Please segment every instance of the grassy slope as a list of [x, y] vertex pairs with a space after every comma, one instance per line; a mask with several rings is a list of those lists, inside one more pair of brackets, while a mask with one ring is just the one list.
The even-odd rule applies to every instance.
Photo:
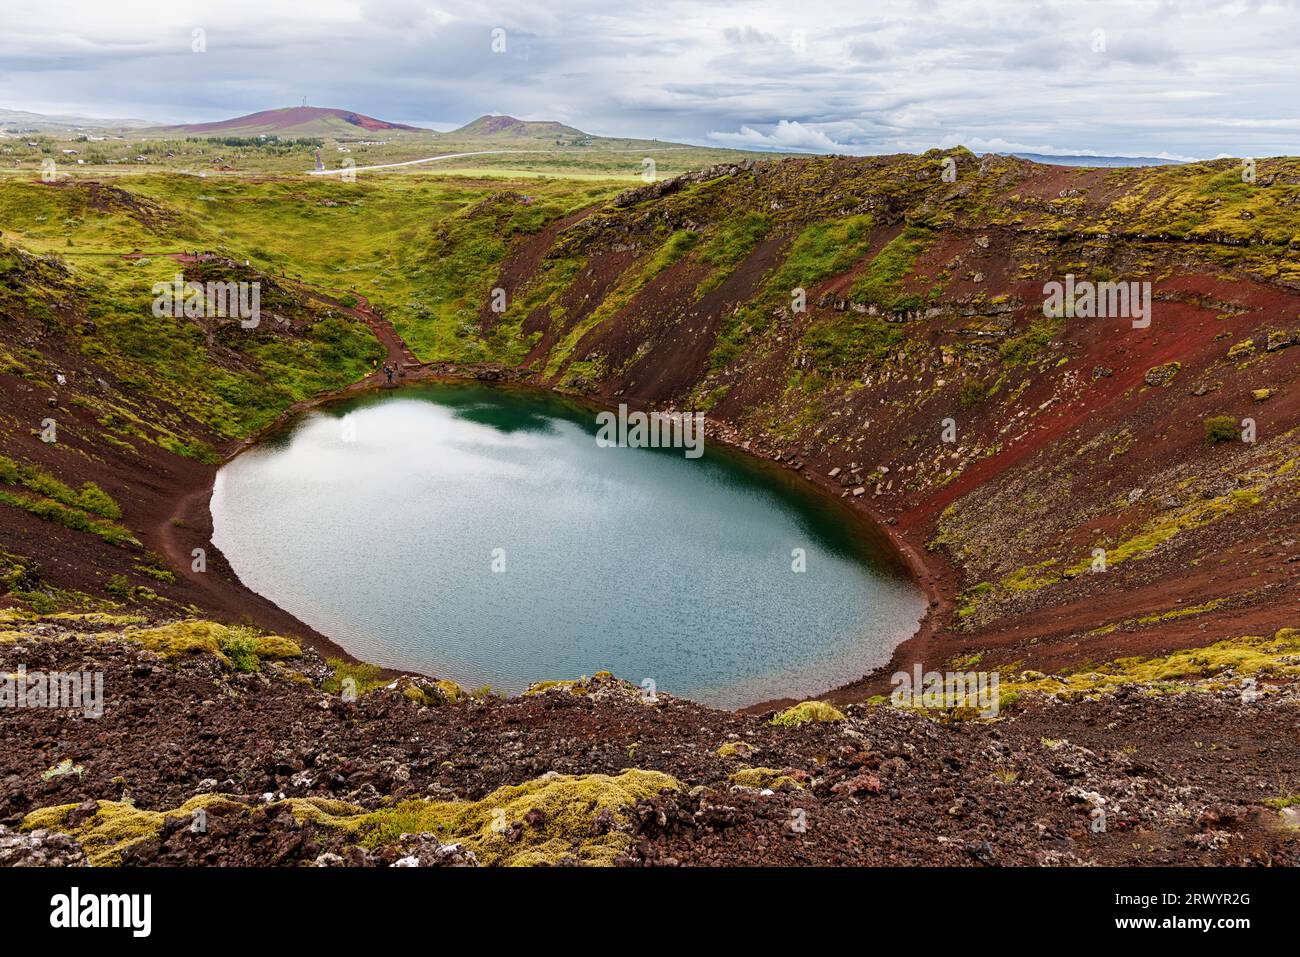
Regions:
[[[110, 177], [143, 171], [208, 172], [227, 169], [244, 174], [297, 174], [313, 169], [318, 148], [326, 168], [338, 168], [350, 161], [358, 167], [400, 162], [450, 154], [503, 150], [517, 151], [512, 155], [473, 156], [437, 164], [438, 169], [481, 170], [491, 175], [513, 174], [639, 180], [645, 171], [643, 160], [652, 159], [658, 176], [664, 177], [722, 162], [737, 162], [764, 156], [737, 150], [663, 143], [659, 141], [595, 137], [567, 138], [560, 144], [542, 136], [480, 135], [426, 131], [365, 131], [338, 121], [337, 127], [279, 134], [276, 141], [256, 141], [256, 133], [221, 133], [211, 137], [129, 131], [112, 132], [103, 142], [91, 142], [78, 135], [37, 134], [0, 140], [0, 173], [38, 174], [43, 160], [54, 160], [62, 172]], [[222, 143], [221, 137], [232, 137], [238, 142]], [[64, 154], [67, 149], [77, 150], [77, 157]]]

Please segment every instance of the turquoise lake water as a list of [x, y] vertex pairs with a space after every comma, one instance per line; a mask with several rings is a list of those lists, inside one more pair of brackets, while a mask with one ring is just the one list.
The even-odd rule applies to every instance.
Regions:
[[[926, 606], [923, 594], [896, 569], [874, 533], [838, 502], [814, 494], [805, 479], [708, 443], [701, 458], [687, 458], [681, 449], [600, 448], [594, 411], [545, 393], [466, 385], [429, 385], [366, 396], [307, 414], [282, 434], [244, 453], [220, 470], [212, 499], [214, 539], [244, 583], [367, 661], [517, 693], [533, 681], [611, 671], [620, 677], [717, 706], [736, 707], [776, 697], [815, 695], [881, 666], [895, 646], [914, 632]], [[801, 548], [805, 572], [792, 570]]]

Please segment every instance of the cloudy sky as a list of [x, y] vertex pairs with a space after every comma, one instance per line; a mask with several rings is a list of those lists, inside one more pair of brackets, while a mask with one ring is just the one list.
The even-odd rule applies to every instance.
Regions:
[[973, 149], [1189, 157], [1296, 154], [1300, 119], [1300, 21], [1296, 0], [573, 0], [426, 3], [419, 0], [222, 0], [215, 2], [0, 0], [0, 108], [176, 122], [205, 121], [306, 101], [446, 129], [488, 112], [558, 120], [604, 135], [656, 137], [699, 144], [872, 154], [963, 144]]

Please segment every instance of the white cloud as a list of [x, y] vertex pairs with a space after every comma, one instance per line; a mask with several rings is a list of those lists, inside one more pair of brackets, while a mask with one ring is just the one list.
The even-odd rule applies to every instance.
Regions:
[[[559, 119], [598, 133], [777, 149], [877, 153], [963, 142], [1054, 144], [1062, 152], [1137, 155], [1268, 155], [1292, 151], [1293, 51], [1300, 43], [1300, 22], [1292, 0], [924, 0], [750, 0], [627, 0], [612, 8], [606, 0], [442, 0], [435, 9], [422, 0], [258, 0], [122, 0], [100, 8], [78, 0], [43, 0], [38, 4], [7, 3], [0, 41], [0, 107], [175, 121], [209, 120], [299, 102], [345, 107], [393, 120], [462, 122], [488, 110]], [[507, 30], [508, 54], [492, 54], [489, 33], [495, 26]], [[208, 53], [190, 53], [191, 30], [207, 30]], [[1091, 49], [1096, 30], [1105, 31], [1105, 52]]]
[[824, 133], [795, 121], [781, 120], [765, 134], [749, 126], [742, 126], [738, 132], [710, 132], [707, 138], [721, 144], [743, 148], [787, 151], [844, 152], [846, 147], [835, 142]]

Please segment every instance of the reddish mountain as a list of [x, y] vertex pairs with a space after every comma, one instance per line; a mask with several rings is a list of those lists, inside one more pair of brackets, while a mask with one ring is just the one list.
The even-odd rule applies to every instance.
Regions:
[[180, 132], [188, 134], [281, 135], [336, 135], [359, 131], [417, 130], [412, 126], [389, 122], [348, 110], [302, 106], [262, 111], [226, 120], [164, 128], [170, 132]]

